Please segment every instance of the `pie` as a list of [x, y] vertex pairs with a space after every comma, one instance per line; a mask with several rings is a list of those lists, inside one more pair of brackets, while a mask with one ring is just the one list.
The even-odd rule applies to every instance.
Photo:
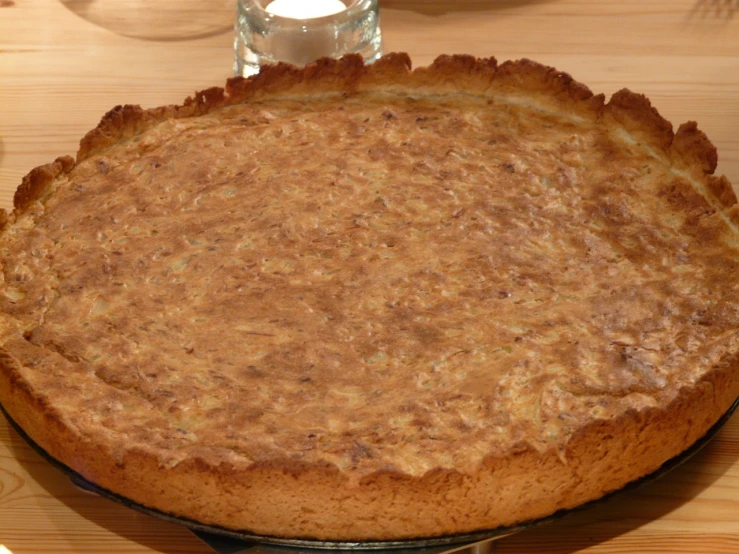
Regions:
[[147, 507], [207, 525], [269, 537], [329, 541], [382, 541], [451, 536], [513, 525], [584, 504], [652, 472], [697, 441], [739, 397], [739, 208], [729, 180], [715, 175], [717, 151], [693, 121], [674, 129], [643, 96], [623, 89], [607, 101], [566, 74], [527, 60], [507, 62], [443, 55], [428, 67], [411, 70], [407, 54], [392, 54], [367, 67], [356, 57], [319, 61], [302, 69], [282, 64], [198, 93], [178, 107], [115, 107], [81, 141], [79, 153], [31, 170], [16, 192], [13, 212], [1, 215], [0, 402], [12, 418], [51, 456], [101, 487]]

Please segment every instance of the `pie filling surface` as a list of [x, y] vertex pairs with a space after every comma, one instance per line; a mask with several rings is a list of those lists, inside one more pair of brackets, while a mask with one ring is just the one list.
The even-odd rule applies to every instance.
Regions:
[[[472, 531], [529, 519], [594, 498], [637, 478], [693, 443], [739, 394], [736, 356], [739, 302], [735, 197], [727, 180], [713, 176], [716, 151], [692, 123], [674, 133], [641, 96], [622, 90], [607, 104], [567, 76], [531, 63], [441, 57], [433, 66], [410, 73], [404, 56], [392, 56], [369, 68], [350, 58], [298, 70], [279, 65], [257, 78], [204, 92], [180, 106], [148, 110], [116, 108], [84, 140], [76, 162], [66, 158], [33, 171], [22, 184], [2, 235], [0, 400], [32, 437], [67, 465], [114, 491], [159, 509], [208, 523], [271, 535], [329, 539], [393, 539]], [[268, 494], [273, 506], [255, 514], [237, 500], [251, 494]], [[619, 439], [636, 446], [627, 455], [613, 451]], [[570, 450], [573, 440], [591, 455]], [[478, 500], [470, 489], [487, 486]]]

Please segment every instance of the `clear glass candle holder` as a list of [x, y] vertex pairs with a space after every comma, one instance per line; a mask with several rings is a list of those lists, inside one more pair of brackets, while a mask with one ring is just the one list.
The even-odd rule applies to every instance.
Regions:
[[349, 53], [357, 53], [363, 56], [366, 63], [371, 63], [382, 55], [382, 44], [378, 0], [341, 0], [347, 8], [335, 14], [304, 19], [272, 14], [267, 9], [272, 0], [237, 0], [237, 10], [234, 45], [235, 53], [234, 71], [236, 75], [248, 76], [258, 73], [260, 65], [282, 61], [301, 66], [322, 57], [338, 58]]

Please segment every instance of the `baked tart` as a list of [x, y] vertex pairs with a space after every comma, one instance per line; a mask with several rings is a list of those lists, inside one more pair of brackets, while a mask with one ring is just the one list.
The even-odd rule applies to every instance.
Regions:
[[387, 541], [472, 533], [540, 518], [603, 496], [651, 472], [698, 440], [739, 397], [739, 209], [729, 180], [715, 175], [717, 151], [692, 121], [674, 130], [644, 96], [623, 89], [607, 101], [566, 74], [527, 60], [509, 62], [442, 55], [431, 66], [412, 70], [408, 56], [394, 53], [367, 67], [356, 57], [320, 61], [301, 69], [282, 64], [198, 93], [178, 107], [116, 106], [81, 142], [79, 153], [31, 170], [16, 192], [13, 213], [2, 214], [0, 308], [0, 402], [16, 423], [44, 450], [84, 478], [135, 503], [204, 524], [271, 537], [332, 541]]

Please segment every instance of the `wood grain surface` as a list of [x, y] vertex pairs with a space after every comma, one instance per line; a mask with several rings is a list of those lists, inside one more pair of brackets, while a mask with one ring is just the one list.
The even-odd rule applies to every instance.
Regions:
[[[610, 94], [623, 87], [647, 94], [661, 113], [675, 124], [695, 119], [719, 149], [719, 171], [739, 185], [739, 6], [737, 0], [380, 0], [385, 51], [408, 51], [417, 65], [427, 64], [439, 53], [467, 53], [504, 59], [528, 57], [568, 72], [595, 91]], [[114, 105], [129, 103], [150, 107], [179, 102], [197, 90], [222, 83], [231, 75], [234, 3], [230, 0], [0, 0], [0, 206], [10, 208], [14, 190], [32, 167], [76, 151], [79, 139]], [[562, 520], [497, 541], [492, 550], [497, 553], [739, 553], [739, 416], [735, 416], [701, 454], [659, 481]], [[212, 551], [184, 528], [141, 514], [78, 489], [27, 446], [0, 415], [0, 543], [15, 553], [114, 552], [206, 553]]]

